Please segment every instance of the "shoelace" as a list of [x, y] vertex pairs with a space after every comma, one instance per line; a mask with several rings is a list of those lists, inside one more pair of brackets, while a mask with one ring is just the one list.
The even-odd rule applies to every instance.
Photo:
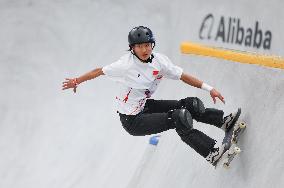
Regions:
[[219, 152], [219, 148], [213, 148], [210, 153], [207, 160], [208, 161], [212, 163], [213, 163], [214, 158], [217, 156], [218, 156], [219, 153], [218, 153], [214, 155], [212, 155], [216, 152]]

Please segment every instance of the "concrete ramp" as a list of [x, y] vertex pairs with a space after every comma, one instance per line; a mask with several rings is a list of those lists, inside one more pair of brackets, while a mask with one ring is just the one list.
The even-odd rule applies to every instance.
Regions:
[[[212, 58], [182, 55], [179, 50], [180, 43], [187, 40], [200, 43], [234, 49], [279, 55], [284, 55], [284, 29], [283, 14], [284, 1], [278, 0], [243, 0], [235, 1], [221, 0], [215, 1], [201, 0], [161, 1], [97, 0], [64, 1], [52, 0], [24, 0], [20, 1], [0, 0], [0, 168], [0, 188], [128, 188], [141, 187], [145, 188], [232, 187], [274, 187], [279, 188], [284, 186], [283, 142], [284, 80], [283, 70], [253, 65], [240, 64]], [[228, 171], [221, 169], [216, 171], [206, 161], [180, 140], [175, 131], [169, 131], [161, 134], [160, 143], [154, 149], [148, 145], [148, 137], [135, 137], [128, 135], [122, 127], [115, 109], [114, 101], [118, 87], [115, 83], [103, 77], [80, 85], [76, 94], [69, 91], [61, 91], [61, 84], [65, 77], [76, 77], [97, 67], [101, 67], [115, 61], [128, 50], [127, 35], [130, 29], [138, 25], [146, 25], [152, 29], [156, 37], [157, 43], [155, 51], [164, 53], [176, 64], [180, 66], [187, 72], [217, 88], [225, 97], [226, 105], [219, 103], [214, 105], [207, 92], [187, 86], [181, 82], [165, 80], [153, 98], [160, 99], [178, 99], [190, 96], [200, 97], [207, 107], [223, 109], [227, 114], [242, 106], [242, 119], [248, 123], [248, 127], [239, 144], [243, 151], [232, 164], [232, 168]], [[211, 126], [195, 123], [195, 127], [220, 141], [223, 136], [222, 132]]]

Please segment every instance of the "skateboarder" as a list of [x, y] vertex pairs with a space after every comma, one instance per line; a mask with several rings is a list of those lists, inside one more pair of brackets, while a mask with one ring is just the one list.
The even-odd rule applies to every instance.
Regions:
[[121, 87], [116, 98], [117, 109], [123, 128], [130, 134], [134, 136], [141, 136], [159, 133], [174, 128], [182, 140], [212, 164], [221, 157], [224, 149], [223, 145], [219, 147], [215, 147], [216, 141], [197, 129], [193, 128], [193, 119], [199, 122], [210, 124], [227, 131], [231, 128], [236, 113], [232, 113], [224, 118], [224, 111], [211, 108], [205, 108], [203, 103], [198, 97], [189, 97], [178, 100], [159, 100], [151, 99], [151, 95], [155, 92], [160, 82], [165, 78], [176, 80], [181, 80], [185, 83], [209, 92], [215, 104], [217, 98], [225, 103], [224, 97], [214, 88], [192, 76], [184, 72], [183, 69], [173, 64], [168, 57], [162, 54], [153, 52], [155, 45], [155, 39], [152, 32], [149, 28], [143, 26], [139, 26], [132, 29], [128, 34], [129, 52], [113, 63], [101, 68], [97, 68], [77, 78], [66, 78], [62, 87], [63, 90], [72, 88], [75, 93], [77, 88], [81, 83], [95, 78], [102, 75], [105, 75], [119, 82]]

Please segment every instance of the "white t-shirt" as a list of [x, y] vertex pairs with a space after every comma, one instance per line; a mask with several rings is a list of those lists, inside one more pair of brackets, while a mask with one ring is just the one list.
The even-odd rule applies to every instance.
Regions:
[[131, 115], [135, 115], [143, 110], [147, 99], [155, 92], [159, 84], [163, 78], [167, 78], [176, 80], [180, 80], [183, 70], [181, 68], [173, 64], [165, 55], [157, 53], [153, 53], [154, 57], [151, 63], [143, 63], [135, 56], [130, 52], [123, 56], [117, 61], [111, 64], [106, 66], [102, 69], [105, 75], [116, 81], [120, 82], [122, 85], [120, 91], [116, 97], [117, 107], [117, 111], [122, 114]]

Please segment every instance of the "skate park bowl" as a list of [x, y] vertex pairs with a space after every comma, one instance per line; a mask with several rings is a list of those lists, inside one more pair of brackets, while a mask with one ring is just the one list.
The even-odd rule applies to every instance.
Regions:
[[[279, 188], [284, 186], [284, 151], [280, 145], [284, 142], [282, 121], [284, 121], [284, 78], [282, 60], [279, 56], [284, 56], [284, 24], [283, 1], [245, 0], [235, 1], [219, 0], [215, 1], [203, 0], [158, 1], [98, 0], [65, 1], [51, 0], [27, 0], [17, 1], [1, 0], [0, 5], [0, 79], [1, 83], [0, 102], [0, 187], [11, 188], [92, 188], [149, 188], [228, 187], [261, 188], [272, 187]], [[74, 78], [98, 67], [102, 67], [115, 61], [128, 51], [127, 35], [131, 28], [140, 25], [147, 26], [153, 30], [156, 40], [155, 52], [163, 53], [186, 72], [213, 86], [220, 91], [225, 98], [226, 105], [218, 101], [214, 104], [208, 92], [187, 85], [180, 81], [164, 80], [152, 98], [177, 100], [190, 96], [200, 97], [207, 108], [215, 108], [223, 110], [227, 114], [236, 111], [239, 106], [243, 109], [239, 120], [247, 122], [247, 127], [238, 144], [242, 151], [233, 161], [230, 169], [215, 169], [202, 157], [182, 141], [173, 129], [160, 134], [137, 137], [129, 135], [122, 127], [115, 106], [115, 97], [119, 88], [118, 84], [103, 76], [79, 85], [76, 95], [71, 90], [61, 91], [61, 85], [65, 78]], [[218, 145], [222, 140], [224, 133], [216, 127], [194, 121], [194, 126], [216, 140]], [[219, 56], [214, 52], [184, 50], [183, 43], [195, 44], [219, 50], [224, 54], [224, 49], [234, 53], [229, 57]], [[248, 54], [244, 62], [240, 60], [242, 54]], [[264, 60], [263, 55], [275, 60]]]

